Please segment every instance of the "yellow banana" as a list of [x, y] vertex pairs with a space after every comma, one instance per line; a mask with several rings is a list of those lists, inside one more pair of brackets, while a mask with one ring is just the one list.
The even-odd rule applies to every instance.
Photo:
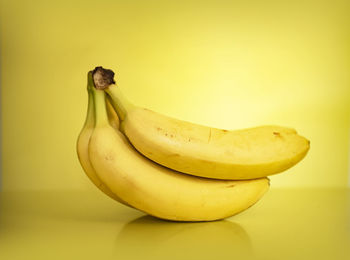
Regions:
[[109, 124], [106, 110], [105, 93], [100, 90], [93, 89], [96, 113], [94, 130], [90, 139], [88, 150], [91, 163], [97, 175], [108, 187], [111, 191], [128, 204], [151, 215], [164, 219], [180, 221], [209, 221], [229, 217], [246, 209], [258, 201], [268, 189], [269, 185], [268, 178], [232, 181], [228, 180], [216, 180], [192, 176], [177, 172], [157, 164], [143, 156], [135, 150], [122, 133], [116, 130]]
[[115, 86], [113, 78], [114, 72], [98, 67], [94, 71], [94, 81], [97, 88], [103, 89], [108, 93], [121, 121], [121, 130], [136, 149], [145, 156], [154, 161], [169, 168], [188, 174], [210, 178], [221, 179], [249, 179], [263, 177], [282, 172], [293, 166], [305, 157], [308, 151], [310, 142], [305, 138], [297, 134], [294, 129], [278, 126], [262, 126], [253, 128], [231, 131], [208, 127], [168, 117], [147, 109], [135, 106], [124, 97], [119, 87]]
[[[91, 87], [93, 86], [91, 71], [88, 75], [88, 107], [87, 114], [84, 125], [79, 135], [77, 142], [77, 152], [80, 163], [86, 174], [89, 178], [100, 190], [113, 199], [118, 201], [126, 205], [127, 204], [112, 192], [109, 189], [100, 179], [96, 174], [90, 162], [88, 154], [88, 146], [93, 130], [95, 126], [95, 113], [94, 104]], [[107, 107], [108, 117], [110, 124], [117, 129], [119, 125], [119, 121], [118, 118], [109, 102], [106, 102]]]

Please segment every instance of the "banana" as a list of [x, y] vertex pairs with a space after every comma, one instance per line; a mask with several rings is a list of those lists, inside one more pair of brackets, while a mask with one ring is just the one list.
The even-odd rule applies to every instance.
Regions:
[[236, 181], [226, 180], [216, 180], [192, 176], [171, 170], [153, 162], [136, 151], [121, 132], [115, 130], [109, 123], [106, 108], [105, 93], [92, 87], [95, 105], [95, 127], [89, 141], [88, 152], [91, 164], [100, 180], [108, 186], [109, 190], [133, 207], [159, 218], [178, 221], [208, 221], [222, 219], [238, 213], [248, 208], [258, 201], [269, 188], [269, 178], [263, 178], [251, 180], [240, 180]]
[[311, 143], [305, 138], [297, 134], [294, 129], [278, 126], [265, 126], [231, 131], [208, 127], [168, 117], [147, 109], [135, 106], [124, 97], [119, 87], [114, 84], [114, 73], [101, 67], [96, 67], [93, 73], [95, 86], [100, 89], [104, 89], [108, 94], [121, 122], [120, 129], [139, 152], [150, 159], [162, 165], [180, 172], [203, 177], [219, 179], [248, 179], [264, 177], [285, 171], [296, 164], [306, 156]]
[[[78, 156], [80, 163], [86, 174], [89, 178], [100, 190], [113, 199], [125, 205], [128, 205], [111, 191], [100, 179], [96, 174], [90, 162], [88, 154], [88, 146], [93, 130], [95, 126], [95, 112], [91, 86], [93, 85], [91, 71], [88, 75], [88, 105], [87, 114], [84, 125], [78, 137], [77, 143], [76, 147]], [[118, 117], [116, 115], [114, 110], [109, 102], [106, 103], [107, 107], [108, 119], [111, 125], [117, 129], [118, 129], [119, 123]]]

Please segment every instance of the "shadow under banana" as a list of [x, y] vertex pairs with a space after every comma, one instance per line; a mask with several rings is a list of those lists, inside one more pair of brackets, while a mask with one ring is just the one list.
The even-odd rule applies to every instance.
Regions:
[[126, 224], [119, 233], [116, 240], [115, 256], [121, 259], [147, 259], [150, 257], [157, 259], [196, 259], [199, 257], [202, 259], [219, 259], [219, 257], [238, 257], [246, 259], [253, 256], [253, 248], [249, 237], [245, 230], [238, 224], [230, 221], [225, 220], [212, 222], [173, 222], [160, 220], [148, 215], [136, 219]]

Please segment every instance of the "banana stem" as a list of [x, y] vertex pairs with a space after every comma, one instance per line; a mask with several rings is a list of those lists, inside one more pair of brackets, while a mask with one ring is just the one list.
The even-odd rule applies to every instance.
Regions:
[[112, 105], [116, 111], [120, 120], [123, 121], [127, 115], [128, 111], [130, 111], [134, 106], [124, 97], [119, 88], [115, 84], [114, 77], [114, 73], [112, 70], [106, 69], [102, 67], [96, 67], [92, 72], [92, 77], [95, 88], [99, 90], [105, 90], [110, 96], [112, 101]]
[[95, 123], [94, 116], [95, 111], [94, 110], [93, 93], [92, 95], [91, 91], [88, 91], [88, 105], [86, 118], [85, 120], [84, 127], [94, 127]]
[[105, 95], [104, 91], [93, 88], [92, 93], [93, 91], [93, 99], [95, 106], [95, 127], [104, 127], [109, 124], [108, 114], [107, 113]]
[[94, 127], [95, 123], [95, 114], [94, 107], [93, 94], [92, 89], [93, 91], [93, 85], [92, 76], [90, 72], [89, 71], [88, 78], [87, 90], [88, 92], [88, 105], [86, 117], [84, 125], [84, 129], [86, 127]]
[[129, 102], [124, 96], [121, 91], [119, 87], [115, 85], [111, 85], [106, 89], [105, 90], [110, 97], [112, 102], [111, 101], [112, 105], [116, 111], [120, 120], [123, 121], [127, 115], [128, 111], [130, 111], [135, 106]]

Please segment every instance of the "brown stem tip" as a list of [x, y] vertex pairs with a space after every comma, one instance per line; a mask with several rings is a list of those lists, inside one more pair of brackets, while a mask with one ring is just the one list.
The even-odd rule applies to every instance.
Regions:
[[92, 72], [92, 75], [95, 87], [97, 88], [95, 89], [103, 90], [107, 88], [112, 84], [115, 84], [114, 78], [114, 74], [115, 75], [113, 71], [108, 69], [104, 69], [102, 66], [98, 66], [100, 67], [96, 67]]

